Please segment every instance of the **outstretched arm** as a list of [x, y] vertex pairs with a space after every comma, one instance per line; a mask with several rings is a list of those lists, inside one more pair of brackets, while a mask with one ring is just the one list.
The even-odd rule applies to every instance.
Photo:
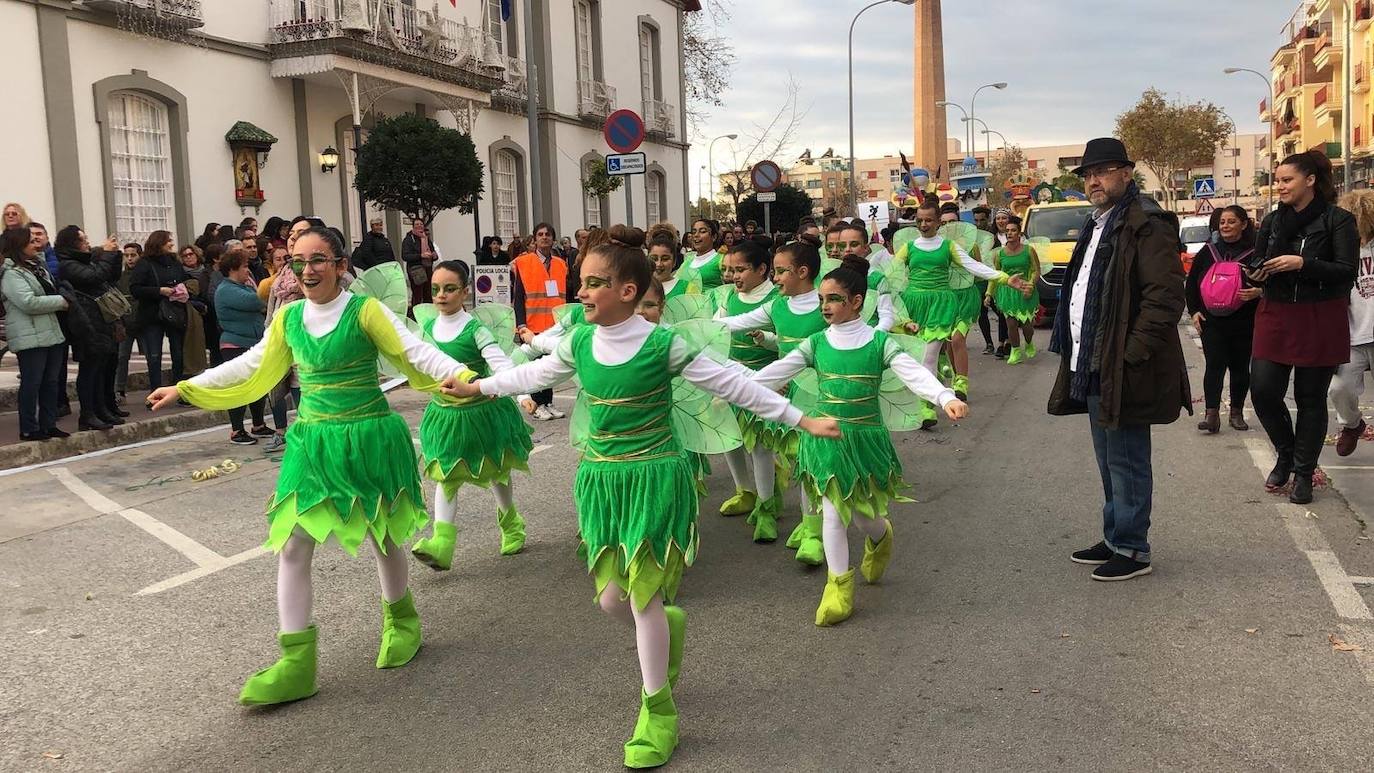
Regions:
[[718, 321], [724, 324], [729, 331], [733, 333], [765, 329], [772, 329], [772, 324], [770, 304], [764, 305], [743, 314], [719, 317]]
[[364, 331], [377, 347], [379, 352], [406, 376], [412, 388], [423, 391], [435, 391], [445, 379], [466, 370], [466, 366], [444, 353], [433, 345], [423, 341], [410, 332], [392, 312], [375, 299], [368, 299], [361, 311], [359, 318]]
[[803, 341], [796, 349], [758, 371], [752, 372], [752, 382], [774, 390], [781, 388], [785, 385], [806, 367], [810, 366], [811, 346], [809, 341]]
[[993, 282], [1006, 282], [1009, 277], [1005, 273], [973, 259], [962, 247], [950, 241], [950, 246], [955, 261], [971, 274], [978, 278]]
[[294, 358], [285, 340], [284, 323], [286, 315], [278, 315], [272, 322], [265, 337], [242, 355], [176, 385], [156, 390], [148, 399], [156, 410], [182, 397], [203, 410], [224, 410], [248, 404], [267, 394], [290, 370]]
[[516, 366], [475, 382], [470, 386], [477, 387], [466, 394], [463, 390], [449, 393], [459, 396], [470, 396], [480, 389], [480, 393], [489, 396], [499, 396], [525, 394], [554, 386], [571, 378], [575, 373], [571, 351], [571, 339], [566, 339], [555, 352], [548, 356], [520, 366]]

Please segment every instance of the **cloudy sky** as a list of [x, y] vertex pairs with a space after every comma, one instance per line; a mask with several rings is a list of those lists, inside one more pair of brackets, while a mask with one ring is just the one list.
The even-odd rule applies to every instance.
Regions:
[[[1229, 65], [1264, 71], [1299, 0], [1097, 0], [947, 0], [942, 4], [947, 97], [968, 109], [969, 97], [980, 84], [1007, 80], [1007, 90], [984, 89], [978, 96], [977, 115], [1013, 143], [1025, 146], [1076, 143], [1111, 133], [1115, 117], [1152, 86], [1189, 100], [1210, 100], [1225, 109], [1242, 131], [1262, 131], [1257, 103], [1267, 95], [1265, 85], [1253, 75], [1221, 73]], [[848, 140], [846, 94], [847, 30], [854, 13], [872, 0], [722, 0], [731, 11], [723, 29], [733, 41], [737, 60], [724, 101], [692, 139], [691, 170], [707, 164], [706, 139], [728, 133], [750, 134], [778, 110], [789, 75], [800, 85], [799, 104], [807, 112], [789, 159], [775, 159], [785, 167], [805, 148], [846, 154]], [[855, 28], [855, 92], [856, 156], [866, 157], [911, 150], [914, 8], [892, 3], [868, 9]], [[714, 161], [719, 172], [731, 163], [727, 139], [717, 143]], [[963, 137], [959, 110], [949, 109], [949, 135]]]

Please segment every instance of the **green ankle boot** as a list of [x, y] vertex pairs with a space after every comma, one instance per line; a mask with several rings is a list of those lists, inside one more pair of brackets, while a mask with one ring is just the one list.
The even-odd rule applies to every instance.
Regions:
[[668, 624], [670, 640], [667, 672], [670, 687], [675, 687], [679, 678], [685, 638], [686, 614], [680, 607], [665, 604], [664, 609]]
[[824, 549], [821, 535], [822, 517], [817, 515], [807, 515], [802, 517], [802, 523], [799, 529], [803, 530], [803, 535], [797, 549], [796, 560], [808, 566], [821, 566], [824, 562]]
[[719, 511], [722, 516], [736, 516], [750, 513], [755, 507], [757, 500], [757, 494], [752, 491], [737, 489], [735, 495], [723, 503]]
[[456, 541], [456, 525], [435, 520], [433, 533], [431, 537], [417, 541], [412, 548], [412, 554], [422, 563], [435, 570], [444, 571], [451, 569], [452, 559]]
[[770, 543], [775, 541], [778, 535], [777, 522], [777, 515], [780, 510], [781, 500], [781, 495], [777, 494], [765, 500], [759, 500], [747, 519], [755, 528], [753, 536], [754, 541], [760, 543]]
[[673, 699], [670, 686], [665, 686], [652, 695], [642, 692], [642, 703], [634, 733], [624, 746], [624, 764], [626, 768], [639, 769], [659, 767], [668, 762], [678, 742], [678, 712]]
[[272, 705], [304, 699], [316, 695], [317, 647], [317, 628], [312, 625], [304, 631], [278, 634], [281, 656], [276, 663], [255, 673], [244, 684], [239, 697], [239, 702], [244, 705]]
[[502, 533], [500, 554], [504, 556], [514, 555], [522, 551], [526, 540], [525, 522], [516, 509], [513, 507], [508, 510], [498, 510], [498, 525]]
[[951, 388], [959, 399], [965, 401], [968, 399], [969, 387], [969, 378], [967, 375], [957, 374], [952, 378]]
[[797, 550], [806, 536], [806, 520], [807, 516], [803, 516], [802, 519], [789, 535], [785, 543], [786, 547], [791, 550]]
[[831, 626], [847, 620], [853, 614], [854, 586], [854, 571], [852, 568], [839, 576], [830, 572], [821, 601], [816, 611], [815, 624], [821, 627]]
[[421, 627], [419, 615], [414, 605], [411, 593], [408, 589], [406, 595], [395, 602], [387, 602], [383, 599], [383, 625], [381, 643], [376, 663], [377, 668], [382, 669], [404, 666], [414, 658], [421, 645]]
[[892, 556], [893, 544], [893, 530], [890, 520], [886, 523], [886, 529], [884, 535], [876, 544], [865, 537], [864, 555], [861, 562], [860, 571], [865, 580], [870, 584], [878, 582], [884, 574]]

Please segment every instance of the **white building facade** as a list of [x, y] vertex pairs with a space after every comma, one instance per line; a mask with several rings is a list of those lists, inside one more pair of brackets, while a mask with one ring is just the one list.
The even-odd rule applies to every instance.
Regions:
[[[645, 117], [647, 174], [630, 179], [635, 225], [685, 221], [688, 204], [683, 100], [682, 3], [678, 0], [532, 0], [532, 19], [525, 20], [522, 0], [509, 0], [510, 19], [501, 20], [502, 0], [23, 0], [0, 0], [0, 25], [10, 41], [9, 119], [0, 123], [5, 170], [0, 176], [0, 201], [16, 201], [52, 230], [78, 223], [96, 240], [114, 232], [121, 242], [138, 241], [164, 227], [186, 244], [209, 222], [236, 225], [242, 217], [318, 215], [356, 242], [365, 228], [351, 181], [355, 127], [362, 138], [378, 116], [417, 112], [470, 134], [485, 167], [484, 192], [475, 216], [448, 210], [434, 221], [434, 240], [448, 256], [470, 259], [480, 236], [528, 234], [542, 220], [569, 234], [577, 227], [626, 221], [625, 189], [600, 199], [582, 192], [587, 165], [602, 164], [608, 150], [601, 129], [609, 112], [629, 108]], [[240, 205], [242, 179], [226, 134], [243, 121], [277, 138], [253, 182], [264, 203]], [[535, 149], [527, 117], [526, 56], [532, 57], [537, 74]], [[382, 215], [396, 250], [406, 227], [399, 212]], [[321, 152], [338, 149], [337, 169], [322, 169]], [[533, 50], [526, 50], [526, 20], [532, 25]]]

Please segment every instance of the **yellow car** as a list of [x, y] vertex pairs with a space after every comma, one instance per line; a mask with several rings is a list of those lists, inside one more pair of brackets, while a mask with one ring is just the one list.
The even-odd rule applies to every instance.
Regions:
[[1041, 263], [1041, 276], [1036, 280], [1044, 318], [1051, 318], [1056, 310], [1064, 274], [1079, 236], [1095, 208], [1088, 201], [1068, 201], [1031, 205], [1024, 216], [1023, 232], [1028, 242], [1032, 244]]

